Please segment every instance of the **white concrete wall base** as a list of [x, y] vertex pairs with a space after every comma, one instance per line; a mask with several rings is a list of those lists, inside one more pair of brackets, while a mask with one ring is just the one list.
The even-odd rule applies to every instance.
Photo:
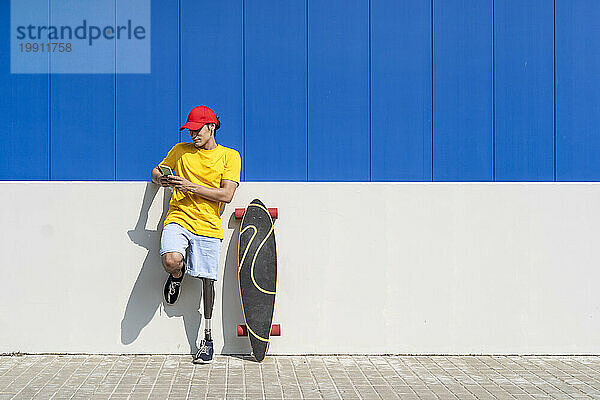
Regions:
[[[256, 197], [281, 211], [276, 224], [279, 269], [275, 321], [282, 325], [282, 336], [271, 339], [270, 354], [386, 353], [600, 354], [600, 297], [597, 290], [600, 279], [598, 235], [600, 228], [600, 183], [243, 183], [222, 217], [225, 231], [213, 326], [217, 353], [249, 353], [248, 339], [236, 337], [236, 325], [243, 323], [237, 281], [237, 239], [239, 224], [232, 216], [235, 207], [243, 207]], [[161, 226], [168, 206], [169, 193], [150, 183], [104, 182], [4, 182], [0, 184], [0, 216], [3, 227], [1, 238], [0, 353], [16, 352], [151, 353], [190, 353], [194, 350], [201, 316], [199, 309], [200, 282], [188, 277], [184, 280], [182, 296], [175, 306], [165, 306], [161, 292], [166, 276], [158, 256]]]

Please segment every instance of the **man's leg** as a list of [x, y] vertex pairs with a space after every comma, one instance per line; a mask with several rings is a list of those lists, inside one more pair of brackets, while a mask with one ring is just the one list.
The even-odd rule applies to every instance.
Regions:
[[164, 296], [166, 303], [171, 305], [175, 303], [179, 295], [184, 273], [184, 258], [182, 254], [178, 252], [169, 252], [162, 255], [162, 262], [165, 269], [170, 275], [168, 277], [164, 287]]
[[177, 224], [171, 223], [164, 227], [161, 238], [161, 249], [160, 251], [162, 263], [164, 268], [169, 275], [165, 283], [164, 290], [164, 296], [166, 304], [174, 304], [179, 296], [181, 284], [185, 270], [184, 263], [184, 255], [189, 244], [189, 237], [190, 233]]
[[[204, 339], [201, 340], [199, 349], [194, 358], [193, 363], [208, 363], [212, 362], [214, 353], [214, 346], [211, 333], [211, 321], [215, 296], [215, 291], [214, 284], [218, 274], [219, 255], [222, 239], [201, 236], [197, 235], [194, 239], [190, 241], [188, 272], [191, 275], [202, 279], [203, 292], [204, 320]], [[198, 338], [201, 338], [202, 326], [200, 324]]]

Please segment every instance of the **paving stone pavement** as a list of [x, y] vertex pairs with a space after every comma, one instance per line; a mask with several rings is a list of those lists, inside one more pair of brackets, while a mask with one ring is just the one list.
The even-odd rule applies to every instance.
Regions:
[[22, 355], [18, 356], [0, 356], [0, 399], [253, 399], [518, 399], [600, 399], [600, 356], [369, 356], [349, 355], [327, 356], [269, 356], [260, 365], [246, 356], [217, 356], [211, 365], [193, 365], [190, 356], [171, 355]]

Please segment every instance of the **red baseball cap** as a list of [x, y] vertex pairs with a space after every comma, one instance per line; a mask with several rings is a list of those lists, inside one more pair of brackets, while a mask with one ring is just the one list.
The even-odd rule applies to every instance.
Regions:
[[193, 108], [190, 112], [188, 116], [187, 121], [179, 130], [180, 131], [184, 129], [197, 130], [201, 128], [208, 123], [218, 123], [214, 112], [209, 108], [205, 106], [198, 106]]

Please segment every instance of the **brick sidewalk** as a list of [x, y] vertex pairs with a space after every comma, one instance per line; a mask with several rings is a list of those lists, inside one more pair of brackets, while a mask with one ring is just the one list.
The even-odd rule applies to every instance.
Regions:
[[217, 356], [213, 365], [192, 365], [190, 356], [167, 355], [139, 356], [64, 355], [0, 356], [0, 399], [205, 399], [412, 399], [600, 399], [600, 357], [594, 356], [268, 356], [264, 363], [258, 365], [247, 357]]

